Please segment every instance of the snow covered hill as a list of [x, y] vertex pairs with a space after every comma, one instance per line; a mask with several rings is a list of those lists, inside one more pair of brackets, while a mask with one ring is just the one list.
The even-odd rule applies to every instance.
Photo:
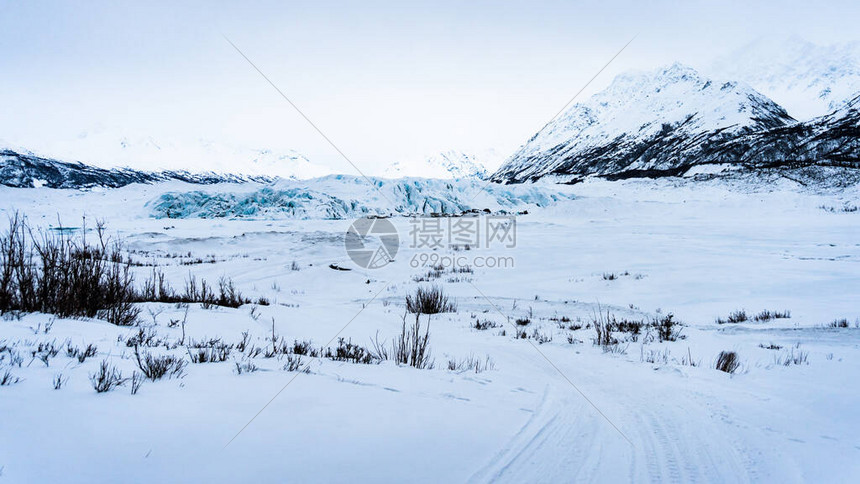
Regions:
[[829, 45], [818, 45], [797, 37], [786, 39], [760, 39], [743, 47], [714, 63], [711, 71], [727, 78], [746, 82], [784, 107], [795, 118], [805, 120], [832, 112], [860, 93], [860, 42]]
[[734, 160], [748, 167], [808, 166], [812, 165], [844, 167], [857, 170], [860, 166], [860, 96], [857, 96], [832, 113], [806, 122], [788, 125], [741, 136], [713, 149], [709, 158], [704, 162], [715, 162], [719, 160]]
[[64, 160], [81, 160], [90, 165], [108, 170], [128, 168], [139, 171], [156, 172], [162, 171], [175, 172], [231, 174], [242, 178], [255, 177], [305, 179], [333, 174], [331, 168], [311, 162], [303, 155], [293, 150], [281, 150], [234, 145], [228, 142], [202, 138], [182, 139], [169, 136], [161, 137], [129, 133], [118, 129], [94, 129], [82, 131], [75, 139], [61, 139], [33, 140], [24, 146], [0, 140], [0, 146], [15, 152], [32, 152], [42, 157]]
[[454, 150], [447, 150], [414, 162], [396, 162], [387, 167], [381, 175], [386, 178], [419, 177], [443, 179], [476, 178], [483, 179], [487, 177], [490, 169], [494, 169], [498, 166], [496, 153], [492, 150], [479, 154]]
[[692, 68], [677, 63], [651, 72], [619, 75], [608, 88], [584, 102], [575, 104], [534, 136], [509, 159], [492, 178], [498, 181], [523, 181], [549, 175], [569, 175], [576, 176], [658, 171], [670, 173], [686, 168], [712, 146], [742, 134], [784, 126], [794, 122], [784, 109], [747, 85], [713, 80], [701, 75]]
[[245, 176], [228, 174], [206, 173], [191, 173], [184, 171], [173, 171], [151, 172], [120, 168], [104, 169], [80, 163], [70, 163], [9, 150], [0, 150], [0, 184], [18, 188], [40, 187], [73, 189], [116, 188], [135, 183], [152, 183], [169, 180], [177, 180], [195, 184], [236, 183], [251, 181], [264, 182], [270, 181], [271, 177], [261, 176]]

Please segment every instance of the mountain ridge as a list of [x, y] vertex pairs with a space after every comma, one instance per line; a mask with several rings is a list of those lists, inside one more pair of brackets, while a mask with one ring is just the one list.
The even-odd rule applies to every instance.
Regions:
[[825, 115], [837, 109], [860, 91], [860, 43], [855, 42], [827, 45], [820, 45], [795, 36], [785, 38], [760, 38], [713, 62], [708, 70], [727, 78], [737, 79], [748, 83], [784, 107], [796, 118], [806, 120]]
[[499, 182], [523, 182], [549, 177], [565, 182], [573, 182], [587, 176], [601, 176], [614, 179], [641, 176], [670, 176], [682, 174], [696, 165], [721, 164], [743, 165], [749, 168], [817, 164], [859, 167], [860, 151], [857, 108], [860, 103], [856, 98], [832, 113], [807, 121], [797, 121], [775, 102], [744, 83], [711, 79], [686, 66], [676, 63], [651, 72], [619, 75], [608, 88], [573, 106], [537, 133], [508, 159], [489, 179]]
[[475, 178], [484, 179], [491, 173], [486, 165], [492, 164], [492, 157], [494, 153], [485, 153], [479, 154], [451, 149], [439, 152], [415, 162], [394, 162], [383, 171], [382, 176], [389, 178], [414, 177], [422, 177], [444, 179]]
[[212, 172], [194, 173], [179, 170], [151, 172], [124, 168], [101, 168], [78, 162], [61, 161], [2, 148], [0, 152], [0, 184], [11, 187], [20, 188], [43, 187], [65, 189], [117, 188], [135, 183], [154, 183], [163, 181], [174, 180], [195, 184], [235, 183], [252, 182], [271, 182], [274, 177], [260, 176], [249, 176], [230, 174], [221, 174]]

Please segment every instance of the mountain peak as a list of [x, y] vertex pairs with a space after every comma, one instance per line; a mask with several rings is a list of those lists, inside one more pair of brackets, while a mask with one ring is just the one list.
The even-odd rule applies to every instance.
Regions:
[[766, 97], [745, 84], [734, 82], [721, 82], [702, 75], [693, 68], [679, 62], [650, 71], [621, 74], [603, 91], [597, 93], [585, 102], [575, 104], [560, 117], [569, 120], [581, 120], [591, 125], [596, 117], [605, 125], [610, 123], [623, 132], [649, 127], [659, 129], [662, 124], [685, 121], [691, 116], [697, 118], [695, 122], [712, 129], [731, 126], [742, 127], [756, 125], [763, 122], [775, 126], [791, 120], [785, 111]]
[[659, 85], [665, 85], [682, 82], [703, 83], [702, 79], [698, 72], [693, 68], [679, 62], [674, 63], [648, 71], [631, 71], [619, 74], [613, 81], [608, 90], [615, 90], [644, 84]]
[[488, 175], [488, 166], [492, 168], [497, 167], [495, 152], [491, 150], [480, 154], [455, 150], [444, 150], [416, 161], [396, 162], [384, 170], [383, 176], [387, 178], [416, 177], [447, 179], [476, 178], [483, 179]]
[[746, 82], [787, 108], [793, 116], [803, 120], [823, 115], [836, 109], [844, 102], [854, 98], [860, 91], [860, 43], [855, 42], [829, 45], [819, 45], [795, 36], [785, 38], [763, 38], [753, 41], [714, 63], [711, 69], [721, 75]]
[[686, 140], [715, 142], [728, 136], [781, 127], [794, 121], [783, 108], [744, 83], [719, 81], [703, 75], [691, 67], [677, 63], [650, 71], [625, 73], [616, 77], [608, 88], [573, 106], [539, 132], [514, 154], [498, 172], [496, 178], [513, 176], [514, 181], [552, 174], [602, 174], [633, 170], [672, 170], [687, 162], [681, 155]]

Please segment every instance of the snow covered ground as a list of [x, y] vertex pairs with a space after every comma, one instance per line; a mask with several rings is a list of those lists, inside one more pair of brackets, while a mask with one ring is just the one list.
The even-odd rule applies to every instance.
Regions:
[[[32, 314], [0, 320], [0, 345], [14, 346], [23, 358], [19, 367], [5, 354], [0, 367], [21, 381], [0, 388], [0, 474], [7, 482], [43, 482], [56, 479], [80, 482], [292, 482], [415, 481], [436, 482], [699, 481], [722, 482], [851, 482], [860, 478], [860, 387], [855, 383], [860, 366], [860, 212], [839, 211], [858, 202], [857, 189], [822, 195], [802, 192], [790, 182], [756, 189], [674, 180], [591, 181], [570, 187], [523, 187], [531, 190], [575, 195], [517, 216], [517, 247], [436, 252], [469, 258], [473, 273], [444, 273], [434, 281], [455, 299], [459, 310], [430, 318], [430, 345], [436, 367], [421, 370], [388, 362], [366, 365], [308, 357], [309, 373], [284, 371], [285, 357], [251, 359], [260, 371], [237, 374], [236, 363], [248, 361], [236, 350], [225, 363], [188, 364], [185, 377], [147, 382], [132, 396], [129, 384], [98, 395], [87, 377], [106, 359], [128, 376], [138, 368], [126, 339], [140, 331], [99, 321]], [[394, 262], [376, 271], [357, 268], [344, 251], [343, 236], [352, 220], [297, 219], [279, 216], [243, 218], [154, 218], [153, 205], [165, 193], [191, 190], [187, 185], [173, 183], [96, 192], [0, 188], [0, 211], [22, 211], [36, 227], [101, 218], [123, 239], [137, 261], [157, 263], [176, 288], [190, 273], [213, 282], [228, 275], [248, 298], [268, 298], [272, 304], [206, 309], [193, 304], [187, 314], [186, 339], [239, 342], [245, 330], [253, 343], [264, 348], [274, 332], [285, 340], [311, 340], [315, 346], [335, 346], [337, 336], [367, 347], [375, 336], [390, 342], [400, 331], [405, 298], [431, 268], [410, 263], [427, 250], [408, 247], [409, 218], [392, 217], [403, 242]], [[616, 333], [621, 342], [610, 353], [593, 344], [592, 322], [598, 310], [631, 320], [661, 318], [670, 313], [684, 324], [677, 342]], [[173, 304], [146, 303], [140, 316], [140, 326], [168, 341], [180, 340], [185, 310]], [[790, 311], [791, 318], [720, 325], [714, 321], [735, 312]], [[713, 369], [720, 351], [737, 351], [742, 368], [732, 375]], [[472, 357], [493, 363], [484, 372], [448, 370], [448, 361]], [[78, 347], [95, 344], [99, 353], [81, 363], [65, 354], [66, 341]], [[46, 365], [29, 351], [45, 341], [64, 348]], [[511, 257], [514, 268], [478, 268], [474, 257]], [[256, 193], [260, 185], [205, 186], [206, 193]], [[527, 339], [516, 339], [516, 319], [527, 319]], [[148, 350], [189, 358], [184, 348]], [[807, 361], [785, 367], [783, 360], [803, 354]], [[68, 379], [59, 391], [51, 384], [58, 373]], [[848, 328], [828, 328], [831, 321], [846, 318]], [[491, 321], [495, 328], [476, 330], [476, 321]], [[136, 278], [142, 282], [151, 268], [139, 267]], [[330, 263], [353, 271], [332, 270]]]

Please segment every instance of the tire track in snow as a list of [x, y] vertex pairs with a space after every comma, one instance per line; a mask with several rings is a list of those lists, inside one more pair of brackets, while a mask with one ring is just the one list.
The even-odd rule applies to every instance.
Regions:
[[598, 442], [597, 438], [618, 440], [618, 436], [613, 428], [606, 434], [604, 421], [583, 401], [576, 402], [574, 396], [558, 396], [559, 391], [546, 388], [533, 415], [515, 435], [487, 464], [470, 478], [470, 482], [554, 482], [574, 480], [588, 482], [594, 479], [602, 467], [604, 454], [593, 450], [603, 446], [606, 442]]
[[633, 449], [582, 402], [549, 386], [544, 392], [534, 414], [488, 463], [471, 477], [470, 482], [583, 482], [606, 481], [693, 482], [752, 482], [756, 474], [748, 457], [749, 453], [731, 436], [731, 430], [721, 422], [711, 419], [706, 409], [697, 400], [686, 395], [673, 395], [671, 404], [666, 403], [668, 397], [659, 391], [649, 391], [645, 394], [626, 395], [630, 390], [617, 392], [613, 397], [624, 406], [619, 422], [634, 442]]

